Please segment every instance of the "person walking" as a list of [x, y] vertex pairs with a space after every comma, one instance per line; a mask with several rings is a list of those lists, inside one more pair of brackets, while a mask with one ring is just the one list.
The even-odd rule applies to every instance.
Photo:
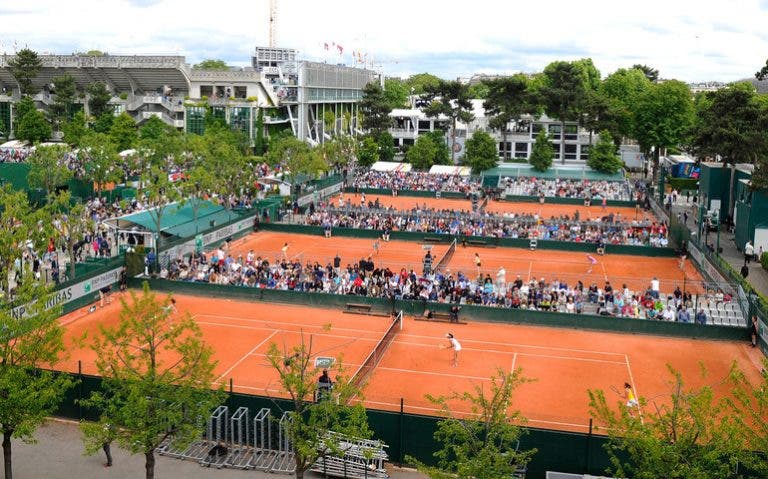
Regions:
[[745, 279], [748, 277], [749, 273], [749, 268], [746, 262], [745, 262], [741, 268], [740, 272], [743, 278]]
[[754, 247], [750, 241], [747, 241], [744, 247], [744, 252], [745, 264], [748, 264], [754, 257]]
[[751, 319], [750, 331], [751, 337], [751, 345], [753, 348], [757, 346], [758, 329], [758, 325], [757, 316], [753, 315]]

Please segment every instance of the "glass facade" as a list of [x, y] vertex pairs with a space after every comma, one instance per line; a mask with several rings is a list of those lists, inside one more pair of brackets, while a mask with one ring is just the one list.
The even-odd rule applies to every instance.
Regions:
[[11, 124], [11, 102], [0, 102], [0, 132], [3, 136], [8, 137]]
[[250, 123], [251, 107], [234, 107], [230, 109], [230, 126], [232, 130], [236, 130], [248, 134], [250, 127]]
[[205, 131], [205, 125], [206, 107], [196, 106], [186, 107], [186, 132], [202, 135]]

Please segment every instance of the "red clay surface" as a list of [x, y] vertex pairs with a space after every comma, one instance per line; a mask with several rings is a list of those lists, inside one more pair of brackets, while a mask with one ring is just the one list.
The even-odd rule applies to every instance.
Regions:
[[[529, 202], [489, 201], [486, 211], [497, 214], [511, 213], [520, 214], [537, 214], [543, 218], [559, 217], [564, 214], [572, 217], [577, 210], [581, 220], [597, 219], [611, 213], [615, 215], [620, 214], [622, 221], [644, 220], [657, 221], [652, 214], [641, 209], [636, 211], [634, 207], [607, 207], [604, 211], [599, 203], [588, 207], [581, 205], [570, 205], [546, 203], [542, 204]], [[378, 200], [384, 207], [393, 207], [399, 210], [406, 210], [423, 207], [423, 205], [440, 210], [449, 210], [471, 212], [471, 200], [440, 198], [415, 197], [401, 196], [395, 197], [384, 195], [366, 195], [366, 202]], [[361, 195], [350, 193], [343, 193], [345, 204], [360, 205]], [[338, 206], [338, 196], [333, 196], [331, 200], [334, 206]]]
[[[621, 400], [612, 391], [630, 381], [639, 395], [658, 402], [669, 392], [666, 364], [670, 364], [682, 372], [689, 385], [696, 386], [705, 383], [698, 373], [700, 361], [708, 370], [707, 384], [719, 384], [727, 373], [732, 361], [736, 361], [753, 382], [760, 379], [760, 352], [744, 343], [680, 339], [488, 323], [450, 326], [462, 346], [457, 367], [451, 366], [452, 351], [438, 346], [446, 343], [447, 325], [405, 318], [403, 330], [399, 332], [384, 358], [370, 377], [364, 393], [366, 405], [371, 408], [397, 410], [403, 397], [406, 412], [435, 415], [439, 412], [424, 398], [427, 393], [435, 396], [467, 391], [475, 385], [486, 385], [496, 369], [522, 368], [525, 376], [537, 380], [519, 387], [512, 405], [520, 410], [531, 426], [584, 432], [589, 424], [587, 389], [602, 389], [610, 399]], [[267, 363], [265, 354], [271, 342], [289, 348], [298, 342], [301, 334], [312, 338], [313, 352], [320, 356], [343, 356], [342, 362], [350, 372], [355, 371], [391, 323], [388, 318], [346, 314], [333, 310], [175, 295], [179, 314], [191, 313], [203, 330], [205, 339], [216, 351], [218, 383], [228, 385], [231, 379], [235, 391], [259, 395], [282, 396], [276, 375]], [[83, 309], [60, 318], [66, 329], [65, 340], [71, 357], [55, 366], [59, 369], [78, 372], [78, 360], [84, 373], [95, 374], [94, 354], [81, 339], [85, 332], [90, 337], [99, 334], [98, 325], [115, 325], [118, 319], [120, 301], [113, 302], [91, 314]], [[717, 394], [727, 394], [727, 388], [722, 384], [715, 387]]]
[[[633, 291], [645, 290], [654, 276], [660, 280], [661, 292], [671, 293], [677, 285], [694, 293], [704, 293], [701, 276], [689, 259], [685, 264], [685, 271], [679, 270], [679, 259], [622, 255], [594, 256], [598, 262], [587, 275], [589, 264], [585, 253], [544, 250], [533, 251], [517, 248], [463, 247], [459, 245], [447, 267], [452, 272], [461, 271], [474, 278], [478, 273], [474, 261], [474, 254], [478, 253], [481, 259], [481, 272], [495, 279], [498, 267], [505, 267], [507, 281], [512, 282], [518, 274], [524, 280], [545, 278], [548, 282], [558, 278], [573, 286], [579, 279], [587, 286], [594, 282], [601, 287], [609, 280], [615, 288], [625, 284]], [[249, 249], [271, 261], [282, 256], [281, 248], [287, 242], [289, 246], [287, 257], [300, 259], [304, 262], [317, 261], [324, 265], [331, 262], [337, 253], [342, 261], [342, 266], [355, 263], [373, 253], [373, 239], [313, 236], [264, 231], [239, 239], [231, 244], [231, 254], [235, 257], [248, 254]], [[421, 272], [424, 252], [420, 243], [402, 241], [391, 241], [387, 243], [380, 242], [379, 254], [373, 256], [374, 264], [388, 267], [394, 271], [404, 268]], [[433, 246], [432, 255], [440, 259], [448, 247], [443, 244]]]

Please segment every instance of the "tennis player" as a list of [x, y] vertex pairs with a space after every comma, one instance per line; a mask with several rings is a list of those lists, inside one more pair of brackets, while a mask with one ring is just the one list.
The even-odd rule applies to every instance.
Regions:
[[449, 341], [448, 349], [453, 349], [453, 353], [452, 366], [458, 366], [458, 353], [462, 349], [461, 345], [458, 341], [453, 335], [452, 333], [447, 333], [446, 336]]
[[289, 248], [289, 244], [290, 243], [286, 242], [285, 243], [281, 250], [282, 252], [283, 258], [288, 259], [287, 253]]
[[627, 401], [626, 405], [628, 408], [639, 407], [639, 403], [634, 393], [630, 384], [625, 382], [624, 386], [625, 392], [625, 397]]
[[176, 303], [176, 299], [172, 297], [168, 305], [164, 306], [164, 311], [169, 315], [177, 312]]
[[592, 273], [594, 265], [598, 263], [597, 259], [595, 258], [591, 255], [587, 254], [586, 256], [589, 264], [588, 271], [587, 269], [587, 274]]
[[478, 274], [480, 273], [481, 269], [481, 261], [480, 257], [478, 253], [475, 253], [474, 258], [474, 262], [476, 265]]

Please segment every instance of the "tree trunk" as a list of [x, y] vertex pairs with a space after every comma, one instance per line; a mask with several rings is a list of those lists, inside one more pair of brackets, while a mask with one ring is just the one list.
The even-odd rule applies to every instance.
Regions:
[[154, 479], [155, 457], [153, 450], [145, 453], [145, 464], [146, 476], [145, 474], [146, 479]]
[[73, 233], [70, 229], [70, 237], [67, 242], [67, 246], [68, 252], [70, 259], [70, 279], [74, 279], [76, 276], [76, 263], [74, 255]]
[[452, 124], [452, 129], [451, 136], [452, 140], [451, 145], [451, 159], [452, 167], [456, 165], [455, 157], [456, 133], [456, 126], [457, 120], [458, 119], [454, 118]]
[[561, 131], [560, 136], [561, 134], [560, 145], [560, 150], [561, 164], [565, 165], [565, 120], [561, 120]]
[[4, 465], [5, 479], [12, 479], [13, 475], [12, 470], [12, 447], [11, 438], [14, 430], [3, 430], [3, 440], [2, 444], [4, 457]]

